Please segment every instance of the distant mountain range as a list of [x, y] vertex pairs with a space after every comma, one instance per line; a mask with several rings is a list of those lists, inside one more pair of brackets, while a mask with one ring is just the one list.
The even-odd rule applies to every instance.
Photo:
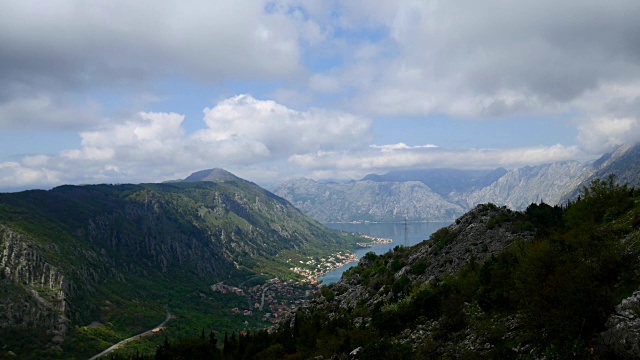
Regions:
[[491, 170], [427, 169], [395, 170], [382, 175], [370, 174], [360, 180], [344, 183], [322, 183], [303, 178], [292, 179], [276, 185], [273, 192], [289, 201], [308, 215], [324, 223], [362, 221], [430, 221], [453, 220], [476, 205], [489, 202], [516, 210], [522, 210], [532, 203], [559, 204], [576, 197], [582, 187], [596, 178], [604, 178], [613, 173], [618, 183], [627, 183], [631, 186], [640, 186], [640, 144], [621, 146], [613, 152], [591, 162], [566, 161], [507, 170], [502, 168]]
[[281, 196], [286, 198], [305, 213], [321, 222], [380, 221], [392, 221], [407, 218], [412, 220], [422, 218], [426, 213], [434, 220], [451, 220], [464, 212], [464, 207], [448, 201], [440, 195], [434, 192], [426, 185], [419, 181], [404, 181], [400, 182], [364, 180], [342, 184], [338, 183], [324, 184], [308, 179], [301, 178], [292, 180], [279, 185], [275, 191]]

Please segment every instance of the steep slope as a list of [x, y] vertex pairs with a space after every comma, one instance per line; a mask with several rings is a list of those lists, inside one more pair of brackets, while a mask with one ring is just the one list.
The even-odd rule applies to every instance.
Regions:
[[[454, 274], [471, 261], [482, 262], [491, 256], [505, 250], [510, 244], [519, 239], [533, 239], [533, 231], [523, 230], [521, 226], [516, 226], [519, 214], [507, 209], [489, 205], [479, 205], [456, 220], [453, 224], [434, 233], [429, 240], [420, 243], [408, 249], [396, 248], [403, 256], [389, 254], [380, 258], [371, 253], [361, 260], [356, 270], [347, 272], [339, 282], [332, 286], [332, 292], [338, 294], [331, 302], [348, 311], [353, 311], [358, 303], [364, 301], [371, 305], [388, 300], [393, 293], [390, 288], [385, 289], [384, 284], [391, 285], [405, 274], [412, 283], [425, 283]], [[377, 276], [373, 273], [366, 274], [360, 270], [382, 265], [394, 272], [391, 282], [385, 281], [371, 287], [370, 278]], [[308, 305], [312, 307], [320, 307], [327, 302], [325, 298], [317, 298]], [[399, 262], [392, 264], [394, 258], [403, 259]]]
[[593, 163], [593, 167], [592, 174], [584, 179], [580, 184], [563, 195], [562, 201], [573, 200], [579, 195], [580, 189], [589, 184], [595, 179], [605, 179], [612, 175], [615, 176], [616, 183], [621, 184], [627, 184], [632, 187], [640, 187], [640, 143], [628, 144], [620, 146], [613, 152], [604, 155]]
[[591, 164], [574, 161], [568, 161], [534, 166], [528, 166], [511, 170], [505, 174], [493, 183], [483, 188], [474, 191], [451, 195], [449, 199], [456, 202], [465, 204], [469, 207], [478, 204], [490, 202], [500, 205], [505, 205], [512, 209], [519, 210], [525, 209], [529, 204], [543, 202], [552, 205], [560, 204], [567, 192], [575, 189], [582, 184], [585, 179], [592, 175], [593, 171]]
[[464, 211], [462, 207], [448, 202], [425, 185], [419, 181], [396, 182], [377, 182], [366, 180], [341, 184], [324, 184], [308, 179], [293, 179], [277, 186], [274, 192], [289, 201], [308, 215], [322, 222], [379, 221], [403, 221], [404, 219], [422, 221], [444, 221], [451, 220], [458, 216]]
[[[50, 190], [0, 194], [0, 305], [0, 340], [24, 358], [30, 353], [37, 353], [36, 358], [57, 357], [60, 351], [82, 357], [90, 354], [105, 342], [97, 338], [83, 337], [84, 327], [95, 321], [109, 325], [110, 336], [131, 334], [148, 326], [154, 326], [164, 315], [164, 303], [175, 308], [189, 307], [184, 295], [219, 281], [255, 273], [292, 276], [282, 254], [293, 251], [305, 255], [323, 255], [352, 245], [356, 240], [346, 234], [331, 231], [304, 215], [285, 200], [247, 181], [216, 171], [216, 182], [209, 181], [163, 184], [64, 186]], [[25, 337], [34, 340], [19, 352]], [[188, 310], [182, 309], [184, 316], [189, 316]]]

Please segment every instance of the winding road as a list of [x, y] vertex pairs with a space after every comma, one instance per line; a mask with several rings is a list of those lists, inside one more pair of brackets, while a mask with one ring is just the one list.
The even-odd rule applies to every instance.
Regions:
[[273, 285], [266, 286], [263, 290], [261, 302], [259, 309], [261, 311], [263, 310], [264, 300], [266, 291]]
[[144, 336], [152, 334], [153, 330], [160, 328], [166, 324], [170, 320], [171, 316], [167, 307], [166, 312], [166, 317], [162, 323], [151, 329], [123, 340], [115, 344], [98, 354], [90, 358], [89, 360], [93, 360], [106, 355], [117, 349], [123, 345], [129, 342]]

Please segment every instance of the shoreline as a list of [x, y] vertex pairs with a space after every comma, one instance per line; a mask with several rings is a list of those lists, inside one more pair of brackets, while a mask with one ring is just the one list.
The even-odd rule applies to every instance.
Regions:
[[357, 255], [351, 251], [346, 250], [331, 254], [328, 258], [321, 258], [317, 265], [315, 261], [311, 260], [305, 264], [310, 265], [315, 265], [312, 269], [296, 267], [289, 268], [290, 270], [304, 277], [306, 281], [308, 281], [313, 284], [318, 283], [318, 278], [338, 268], [350, 263], [360, 261]]

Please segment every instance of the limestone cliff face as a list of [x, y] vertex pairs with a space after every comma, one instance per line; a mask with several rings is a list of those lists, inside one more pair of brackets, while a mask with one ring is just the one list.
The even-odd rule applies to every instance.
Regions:
[[567, 161], [535, 166], [531, 166], [510, 170], [506, 174], [490, 185], [481, 189], [460, 194], [452, 194], [451, 199], [465, 203], [470, 207], [478, 204], [491, 202], [499, 205], [503, 205], [516, 210], [523, 210], [532, 203], [538, 203], [542, 202], [552, 205], [560, 204], [567, 192], [576, 188], [587, 178], [592, 175], [593, 169], [590, 165], [576, 161]]
[[277, 195], [282, 196], [305, 213], [321, 222], [378, 221], [402, 221], [406, 219], [412, 221], [449, 221], [464, 213], [463, 207], [449, 202], [434, 192], [424, 183], [417, 181], [395, 182], [379, 182], [366, 180], [342, 184], [323, 184], [307, 179], [295, 179], [279, 185], [274, 191]]
[[85, 235], [88, 244], [99, 251], [109, 263], [109, 267], [120, 270], [125, 273], [131, 273], [141, 275], [148, 275], [150, 269], [165, 274], [171, 271], [177, 271], [181, 268], [189, 268], [199, 277], [218, 275], [229, 263], [223, 256], [224, 252], [218, 241], [195, 228], [188, 232], [178, 231], [163, 214], [166, 209], [130, 204], [121, 209], [108, 214], [104, 214], [88, 221]]
[[640, 187], [640, 143], [628, 144], [622, 145], [617, 148], [611, 153], [603, 155], [601, 158], [593, 162], [592, 166], [592, 170], [588, 177], [581, 179], [581, 182], [563, 196], [562, 201], [575, 200], [583, 187], [588, 185], [595, 179], [606, 179], [612, 174], [615, 178], [615, 182], [619, 184], [625, 184], [636, 188]]
[[55, 266], [45, 260], [39, 253], [44, 250], [21, 234], [12, 230], [6, 226], [0, 225], [0, 285], [8, 294], [0, 298], [0, 305], [3, 309], [0, 313], [0, 327], [15, 326], [31, 327], [38, 326], [47, 329], [50, 333], [64, 335], [68, 324], [67, 313], [67, 298], [69, 287], [65, 275]]
[[617, 305], [615, 314], [611, 315], [606, 324], [606, 330], [601, 333], [599, 339], [602, 343], [609, 351], [610, 358], [629, 359], [636, 359], [640, 358], [640, 342], [637, 340], [640, 339], [640, 319], [637, 314], [640, 314], [640, 289], [627, 298], [623, 299], [621, 303]]
[[383, 175], [369, 174], [363, 180], [346, 183], [319, 183], [309, 179], [291, 179], [277, 185], [273, 191], [288, 200], [308, 215], [322, 222], [375, 221], [400, 221], [406, 218], [417, 221], [451, 220], [477, 205], [489, 202], [515, 210], [524, 210], [532, 203], [543, 202], [552, 206], [562, 204], [577, 197], [583, 187], [595, 179], [604, 179], [613, 174], [619, 184], [627, 184], [632, 187], [640, 187], [640, 143], [623, 145], [594, 161], [583, 162], [575, 161], [565, 161], [506, 170], [501, 168], [493, 171], [468, 171], [448, 169], [421, 170], [417, 169], [396, 170]]

